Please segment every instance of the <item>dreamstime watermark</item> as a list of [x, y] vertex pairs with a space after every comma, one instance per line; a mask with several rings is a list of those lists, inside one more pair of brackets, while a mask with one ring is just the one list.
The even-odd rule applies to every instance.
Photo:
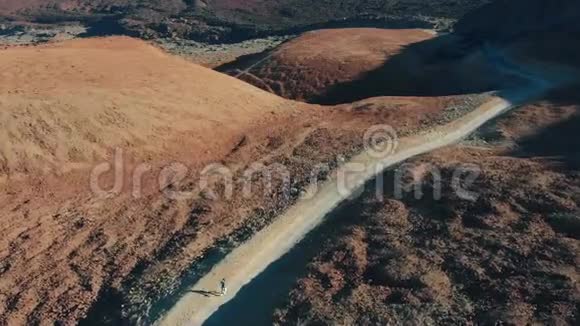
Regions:
[[260, 193], [280, 198], [300, 197], [304, 199], [314, 198], [321, 190], [334, 191], [344, 198], [353, 198], [362, 194], [365, 189], [369, 190], [369, 179], [374, 181], [376, 200], [388, 198], [402, 199], [408, 196], [415, 199], [423, 199], [429, 194], [433, 200], [440, 200], [444, 193], [452, 192], [459, 199], [473, 201], [479, 197], [472, 189], [480, 174], [480, 169], [476, 165], [468, 164], [459, 165], [452, 168], [423, 163], [403, 163], [392, 169], [388, 168], [406, 157], [396, 157], [400, 143], [395, 129], [387, 125], [378, 125], [370, 128], [363, 135], [364, 152], [347, 163], [341, 155], [331, 162], [307, 165], [307, 171], [293, 172], [297, 170], [294, 166], [277, 163], [267, 164], [255, 162], [242, 169], [233, 169], [221, 163], [210, 164], [201, 169], [193, 169], [180, 162], [175, 162], [156, 168], [147, 163], [127, 165], [123, 149], [116, 149], [111, 162], [104, 162], [95, 166], [90, 173], [90, 188], [93, 194], [103, 199], [110, 199], [128, 192], [134, 198], [144, 197], [144, 188], [148, 187], [161, 192], [168, 198], [175, 200], [193, 199], [201, 196], [209, 200], [231, 199], [238, 195], [245, 199], [251, 198]]
[[399, 145], [399, 139], [396, 131], [391, 125], [376, 125], [367, 129], [363, 137], [363, 142], [366, 153], [373, 158], [378, 159], [383, 159], [395, 153]]

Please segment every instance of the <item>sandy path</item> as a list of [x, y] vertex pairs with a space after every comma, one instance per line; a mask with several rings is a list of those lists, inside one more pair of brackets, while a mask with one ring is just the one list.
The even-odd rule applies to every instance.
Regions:
[[[233, 251], [192, 287], [192, 291], [218, 291], [219, 283], [222, 278], [227, 278], [228, 295], [207, 297], [194, 292], [188, 293], [156, 323], [160, 325], [201, 325], [205, 321], [224, 304], [236, 296], [237, 292], [245, 285], [249, 283], [272, 263], [280, 258], [311, 231], [323, 222], [325, 216], [364, 184], [385, 169], [418, 155], [456, 143], [475, 131], [484, 124], [519, 104], [531, 99], [547, 90], [549, 86], [547, 82], [528, 73], [527, 79], [531, 81], [530, 87], [511, 93], [501, 94], [505, 98], [495, 97], [465, 116], [444, 126], [435, 129], [429, 133], [400, 139], [398, 149], [385, 158], [375, 158], [365, 152], [357, 156], [347, 164], [337, 170], [329, 180], [319, 187], [318, 191], [312, 197], [313, 188], [309, 189], [303, 198], [267, 227], [259, 232], [251, 239]], [[337, 175], [344, 174], [348, 176], [347, 189], [340, 191]], [[362, 163], [366, 168], [355, 173], [351, 167], [357, 163]]]
[[[511, 102], [499, 98], [495, 98], [463, 118], [428, 134], [401, 139], [397, 152], [385, 158], [377, 159], [365, 152], [354, 158], [350, 163], [363, 163], [366, 168], [363, 172], [355, 172], [348, 170], [349, 164], [338, 170], [331, 179], [321, 186], [315, 196], [310, 199], [301, 199], [284, 214], [275, 220], [271, 225], [257, 233], [253, 238], [233, 251], [194, 286], [191, 290], [217, 291], [219, 282], [223, 278], [227, 279], [228, 294], [221, 297], [208, 297], [192, 292], [183, 297], [158, 324], [165, 325], [200, 325], [222, 305], [234, 297], [239, 290], [273, 262], [285, 254], [308, 233], [321, 223], [326, 215], [341, 203], [354, 191], [375, 176], [377, 172], [417, 155], [429, 152], [435, 149], [455, 143], [470, 134], [486, 122], [513, 107]], [[348, 191], [339, 191], [337, 176], [341, 172], [349, 176]], [[310, 189], [306, 197], [314, 190]]]

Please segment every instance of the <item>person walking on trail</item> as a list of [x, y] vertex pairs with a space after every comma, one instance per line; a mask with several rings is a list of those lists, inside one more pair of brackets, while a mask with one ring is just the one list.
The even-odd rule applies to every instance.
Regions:
[[222, 296], [224, 296], [227, 292], [226, 281], [224, 277], [220, 282], [220, 291], [219, 295]]

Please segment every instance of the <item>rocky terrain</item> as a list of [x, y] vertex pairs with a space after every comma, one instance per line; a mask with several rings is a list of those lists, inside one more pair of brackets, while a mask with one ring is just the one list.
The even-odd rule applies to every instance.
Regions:
[[237, 77], [256, 86], [286, 98], [315, 103], [323, 103], [332, 100], [323, 98], [329, 90], [341, 84], [357, 80], [372, 71], [379, 68], [387, 61], [398, 54], [404, 47], [434, 37], [433, 33], [423, 30], [391, 30], [364, 28], [358, 29], [336, 29], [320, 30], [306, 33], [270, 51], [252, 56], [246, 56], [216, 69]]
[[320, 104], [331, 104], [346, 103], [371, 97], [391, 95], [424, 96], [436, 96], [484, 92], [507, 87], [513, 81], [490, 62], [482, 48], [467, 39], [457, 35], [436, 36], [432, 31], [413, 29], [387, 30], [383, 29], [353, 28], [322, 30], [306, 33], [271, 50], [260, 54], [246, 56], [216, 68], [263, 89], [286, 98]]
[[[173, 203], [161, 193], [165, 186], [156, 181], [162, 170], [173, 162], [179, 162], [194, 170], [210, 162], [218, 161], [229, 153], [249, 130], [267, 130], [259, 126], [283, 125], [300, 108], [231, 78], [171, 56], [141, 41], [127, 38], [110, 38], [72, 41], [36, 47], [19, 47], [2, 50], [0, 58], [0, 102], [2, 106], [0, 161], [0, 201], [5, 209], [0, 219], [0, 324], [32, 324], [46, 322], [72, 323], [82, 317], [102, 290], [122, 280], [136, 265], [160, 247], [186, 223], [192, 206], [188, 203]], [[134, 179], [133, 172], [146, 164], [151, 174]], [[221, 86], [230, 84], [229, 92], [233, 97], [222, 98]], [[97, 180], [90, 179], [98, 167], [102, 173]], [[116, 163], [114, 171], [106, 162]]]
[[155, 44], [164, 49], [170, 53], [186, 58], [191, 61], [208, 67], [215, 68], [236, 60], [240, 57], [261, 53], [272, 49], [289, 39], [293, 38], [294, 34], [284, 36], [275, 36], [253, 39], [235, 43], [214, 44], [180, 39], [164, 38], [155, 40]]
[[[537, 324], [574, 325], [579, 322], [580, 281], [580, 164], [577, 137], [572, 136], [580, 121], [580, 99], [572, 88], [553, 94], [545, 100], [525, 106], [485, 127], [475, 136], [480, 142], [450, 147], [410, 161], [398, 168], [409, 191], [399, 194], [394, 186], [396, 171], [387, 172], [383, 196], [377, 196], [374, 184], [359, 198], [342, 209], [340, 225], [325, 241], [324, 247], [311, 263], [290, 294], [286, 306], [279, 309], [272, 318], [277, 325], [309, 324], [323, 325], [346, 324], [398, 324], [402, 322], [413, 324]], [[476, 183], [469, 188], [476, 196], [468, 200], [454, 191], [452, 176], [459, 166], [468, 164], [480, 171]], [[422, 193], [412, 192], [416, 184]]]
[[[463, 143], [416, 158], [385, 174], [385, 187], [378, 197], [373, 183], [361, 196], [337, 212], [336, 226], [327, 236], [324, 247], [311, 261], [282, 306], [272, 316], [273, 323], [281, 325], [306, 324], [326, 325], [341, 324], [503, 324], [522, 325], [537, 324], [574, 325], [579, 322], [580, 202], [579, 162], [578, 142], [574, 132], [578, 128], [580, 103], [576, 85], [554, 91], [542, 99], [524, 106], [484, 127]], [[472, 39], [471, 48], [486, 44], [500, 46], [523, 62], [546, 68], [548, 62], [565, 65], [568, 70], [578, 67], [577, 24], [577, 1], [497, 1], [474, 12], [458, 23], [456, 37]], [[453, 177], [458, 168], [468, 165], [480, 172], [471, 188], [475, 196], [467, 199], [457, 193]], [[401, 173], [406, 191], [400, 193], [394, 182]]]
[[[0, 203], [6, 208], [0, 217], [0, 324], [74, 323], [84, 319], [86, 323], [123, 323], [156, 316], [153, 308], [160, 299], [169, 300], [178, 293], [192, 266], [215, 248], [228, 249], [268, 223], [292, 202], [309, 180], [309, 169], [324, 162], [331, 168], [360, 150], [365, 130], [379, 122], [398, 125], [402, 134], [422, 130], [454, 113], [444, 109], [477, 102], [458, 97], [421, 98], [405, 97], [384, 97], [337, 107], [323, 107], [285, 100], [235, 79], [168, 54], [142, 41], [123, 37], [69, 41], [35, 46], [9, 47], [0, 51], [0, 102], [2, 106], [0, 159]], [[208, 165], [217, 164], [234, 174], [236, 194], [240, 194], [247, 170], [257, 161], [269, 166], [286, 166], [292, 176], [290, 192], [283, 191], [284, 179], [276, 179], [271, 189], [256, 186], [249, 196], [215, 197], [211, 193], [224, 193], [219, 179], [207, 181], [215, 192], [202, 187], [199, 176]], [[174, 191], [192, 193], [184, 197], [173, 197]], [[261, 171], [256, 177], [257, 183], [268, 175]]]
[[75, 38], [87, 31], [86, 27], [76, 24], [64, 24], [66, 25], [46, 26], [33, 28], [29, 26], [15, 26], [9, 27], [5, 25], [0, 30], [0, 46], [26, 45], [51, 42], [67, 40]]
[[0, 21], [6, 24], [35, 23], [52, 23], [78, 21], [90, 27], [88, 34], [98, 34], [119, 33], [148, 38], [176, 37], [198, 41], [225, 42], [236, 42], [251, 38], [279, 35], [295, 34], [302, 31], [334, 26], [338, 27], [361, 26], [410, 27], [432, 27], [436, 25], [444, 28], [467, 12], [489, 1], [486, 0], [471, 1], [463, 0], [436, 0], [418, 2], [413, 0], [391, 1], [360, 0], [320, 1], [290, 0], [272, 1], [250, 0], [197, 0], [193, 1], [173, 0], [169, 1], [151, 0], [142, 1], [114, 0], [91, 1], [87, 0], [17, 0], [2, 0], [0, 4]]
[[268, 91], [290, 99], [322, 104], [346, 103], [375, 96], [394, 95], [430, 96], [482, 92], [508, 87], [515, 82], [503, 74], [486, 58], [485, 47], [489, 45], [505, 49], [521, 58], [580, 66], [580, 47], [573, 46], [580, 35], [577, 21], [578, 1], [565, 0], [551, 3], [540, 0], [531, 2], [513, 1], [496, 1], [471, 12], [454, 26], [455, 33], [435, 36], [422, 31], [371, 29], [343, 29], [321, 30], [303, 34], [296, 38], [273, 49], [260, 54], [243, 56], [216, 69], [227, 73]]
[[[401, 136], [421, 132], [460, 117], [485, 100], [488, 93], [520, 81], [497, 72], [485, 51], [490, 44], [526, 64], [556, 63], [568, 69], [580, 66], [575, 1], [499, 1], [477, 10], [456, 25], [456, 33], [436, 36], [421, 29], [439, 28], [448, 32], [451, 23], [488, 0], [394, 1], [249, 1], [0, 0], [0, 134], [0, 254], [0, 325], [43, 324], [150, 324], [217, 261], [288, 209], [311, 180], [310, 170], [322, 163], [332, 169], [362, 150], [365, 131], [376, 124], [392, 124]], [[416, 158], [407, 165], [406, 183], [424, 187], [424, 197], [397, 196], [388, 182], [380, 199], [369, 191], [343, 208], [335, 230], [325, 242], [316, 245], [317, 253], [273, 317], [276, 324], [386, 324], [391, 323], [578, 324], [579, 288], [579, 233], [580, 191], [578, 144], [579, 100], [576, 86], [557, 91], [490, 124], [462, 144]], [[456, 197], [451, 176], [459, 164], [475, 166], [482, 172], [472, 188], [478, 196], [474, 201]], [[141, 40], [125, 37], [70, 39], [111, 33], [151, 38], [162, 48], [189, 59], [179, 58]], [[233, 194], [240, 194], [249, 180], [257, 185], [247, 196], [231, 195], [220, 173], [231, 175]], [[442, 172], [442, 199], [434, 199], [433, 166]], [[321, 27], [366, 27], [309, 32], [289, 42], [285, 37]], [[218, 68], [268, 91], [190, 62]], [[274, 177], [270, 188], [266, 181], [282, 165], [291, 177]], [[209, 166], [220, 172], [201, 183]], [[320, 171], [315, 180], [327, 178], [328, 171]], [[395, 31], [368, 27], [404, 27]], [[394, 171], [388, 171], [384, 179], [392, 180]], [[30, 46], [52, 40], [68, 41]], [[248, 176], [258, 162], [262, 168]], [[222, 65], [241, 55], [233, 64]]]
[[[272, 49], [288, 39], [295, 37], [295, 35], [283, 35], [279, 36], [270, 36], [262, 38], [257, 38], [231, 43], [211, 43], [175, 38], [157, 38], [150, 42], [170, 53], [183, 57], [197, 64], [212, 68], [234, 61], [240, 57], [263, 52]], [[15, 46], [37, 45], [47, 43], [81, 38], [87, 35], [88, 29], [85, 25], [77, 23], [62, 24], [24, 25], [0, 26], [0, 48], [5, 48]]]

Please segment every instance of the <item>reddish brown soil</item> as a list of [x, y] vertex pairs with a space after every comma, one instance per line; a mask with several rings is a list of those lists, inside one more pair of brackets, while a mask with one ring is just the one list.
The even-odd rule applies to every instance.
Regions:
[[[401, 49], [409, 44], [432, 38], [434, 34], [421, 30], [390, 30], [362, 28], [356, 29], [319, 30], [307, 33], [280, 46], [270, 53], [264, 54], [256, 58], [243, 59], [228, 65], [218, 68], [218, 70], [225, 71], [257, 86], [287, 98], [303, 101], [313, 101], [335, 85], [359, 79], [369, 72], [379, 68], [392, 56], [398, 54]], [[248, 71], [246, 66], [254, 65], [256, 60], [265, 60]]]
[[[393, 173], [386, 173], [386, 195], [378, 200], [373, 189], [347, 208], [347, 225], [326, 243], [320, 255], [310, 264], [308, 275], [300, 280], [290, 294], [287, 306], [279, 310], [274, 317], [276, 323], [287, 325], [301, 323], [322, 325], [343, 324], [483, 324], [496, 325], [500, 323], [519, 325], [536, 324], [574, 325], [578, 323], [580, 296], [580, 214], [580, 159], [575, 131], [580, 125], [580, 98], [573, 89], [551, 95], [550, 99], [523, 107], [483, 129], [479, 136], [496, 145], [476, 146], [453, 146], [413, 160], [408, 168], [413, 178], [403, 180], [409, 184], [422, 183], [426, 196], [418, 200], [409, 192], [401, 198], [394, 197], [392, 190]], [[476, 201], [460, 199], [451, 188], [451, 175], [460, 164], [473, 164], [481, 169], [481, 175], [470, 189], [479, 193]], [[444, 186], [442, 200], [432, 200], [433, 181], [425, 164], [432, 164], [442, 172]]]
[[481, 52], [467, 40], [451, 35], [435, 37], [428, 31], [418, 30], [349, 29], [333, 29], [306, 33], [269, 52], [240, 58], [236, 61], [222, 66], [217, 69], [286, 98], [321, 104], [347, 103], [375, 96], [435, 96], [484, 92], [504, 87], [510, 80], [491, 65]]
[[[2, 106], [0, 145], [2, 179], [0, 201], [4, 209], [0, 215], [0, 324], [74, 323], [84, 316], [99, 296], [115, 288], [130, 305], [125, 310], [139, 309], [143, 299], [150, 299], [169, 289], [186, 267], [220, 239], [224, 239], [243, 225], [249, 230], [260, 227], [291, 202], [292, 198], [280, 195], [276, 187], [270, 192], [259, 191], [248, 198], [234, 197], [230, 200], [212, 200], [208, 193], [197, 193], [198, 173], [206, 164], [218, 162], [227, 166], [240, 178], [245, 167], [258, 160], [287, 164], [292, 173], [294, 188], [300, 189], [308, 175], [305, 171], [319, 162], [336, 163], [336, 154], [351, 155], [360, 149], [364, 129], [378, 123], [401, 124], [401, 133], [425, 126], [423, 121], [435, 121], [452, 98], [378, 98], [369, 106], [317, 107], [284, 100], [232, 78], [168, 55], [140, 41], [126, 38], [81, 40], [44, 46], [5, 49], [0, 56], [0, 102]], [[125, 186], [117, 197], [103, 199], [90, 191], [89, 180], [91, 167], [104, 162], [114, 162], [114, 148], [122, 148], [124, 155]], [[163, 190], [191, 190], [197, 195], [180, 200], [170, 199], [161, 193], [158, 178], [163, 167], [172, 162], [181, 162], [190, 169], [184, 180], [163, 185]], [[142, 196], [134, 198], [131, 192], [134, 186], [131, 175], [140, 163], [149, 163], [152, 169], [144, 174]], [[113, 174], [103, 176], [102, 187], [112, 185]]]
[[[204, 163], [218, 160], [229, 153], [243, 135], [253, 130], [252, 135], [267, 134], [279, 123], [281, 131], [295, 109], [293, 105], [228, 77], [170, 56], [143, 42], [126, 38], [111, 38], [76, 41], [39, 47], [6, 49], [0, 57], [1, 72], [0, 99], [2, 105], [1, 170], [2, 179], [0, 201], [5, 208], [0, 219], [0, 273], [0, 322], [10, 324], [55, 320], [74, 321], [86, 311], [102, 287], [127, 274], [139, 260], [153, 251], [184, 223], [190, 207], [177, 205], [167, 208], [153, 175], [144, 184], [143, 199], [130, 198], [130, 172], [139, 162], [152, 164], [154, 170], [175, 160], [195, 169]], [[115, 148], [123, 149], [126, 181], [123, 194], [111, 200], [102, 200], [93, 195], [89, 186], [90, 168], [110, 159]], [[230, 85], [228, 97], [223, 97], [222, 85]]]
[[[223, 142], [235, 142], [234, 135], [251, 125], [275, 118], [282, 108], [291, 109], [294, 105], [228, 77], [168, 55], [143, 42], [127, 38], [112, 38], [100, 40], [83, 40], [34, 48], [14, 48], [3, 51], [0, 61], [0, 91], [2, 95], [2, 139], [0, 171], [3, 177], [20, 173], [63, 172], [84, 164], [89, 165], [102, 160], [113, 147], [124, 146], [137, 149], [133, 155], [155, 157], [160, 151], [166, 159], [168, 152], [194, 145], [199, 150], [193, 154], [199, 160], [212, 159], [204, 153], [216, 152], [218, 148], [227, 148]], [[230, 84], [230, 97], [224, 98], [224, 93], [216, 86]]]

